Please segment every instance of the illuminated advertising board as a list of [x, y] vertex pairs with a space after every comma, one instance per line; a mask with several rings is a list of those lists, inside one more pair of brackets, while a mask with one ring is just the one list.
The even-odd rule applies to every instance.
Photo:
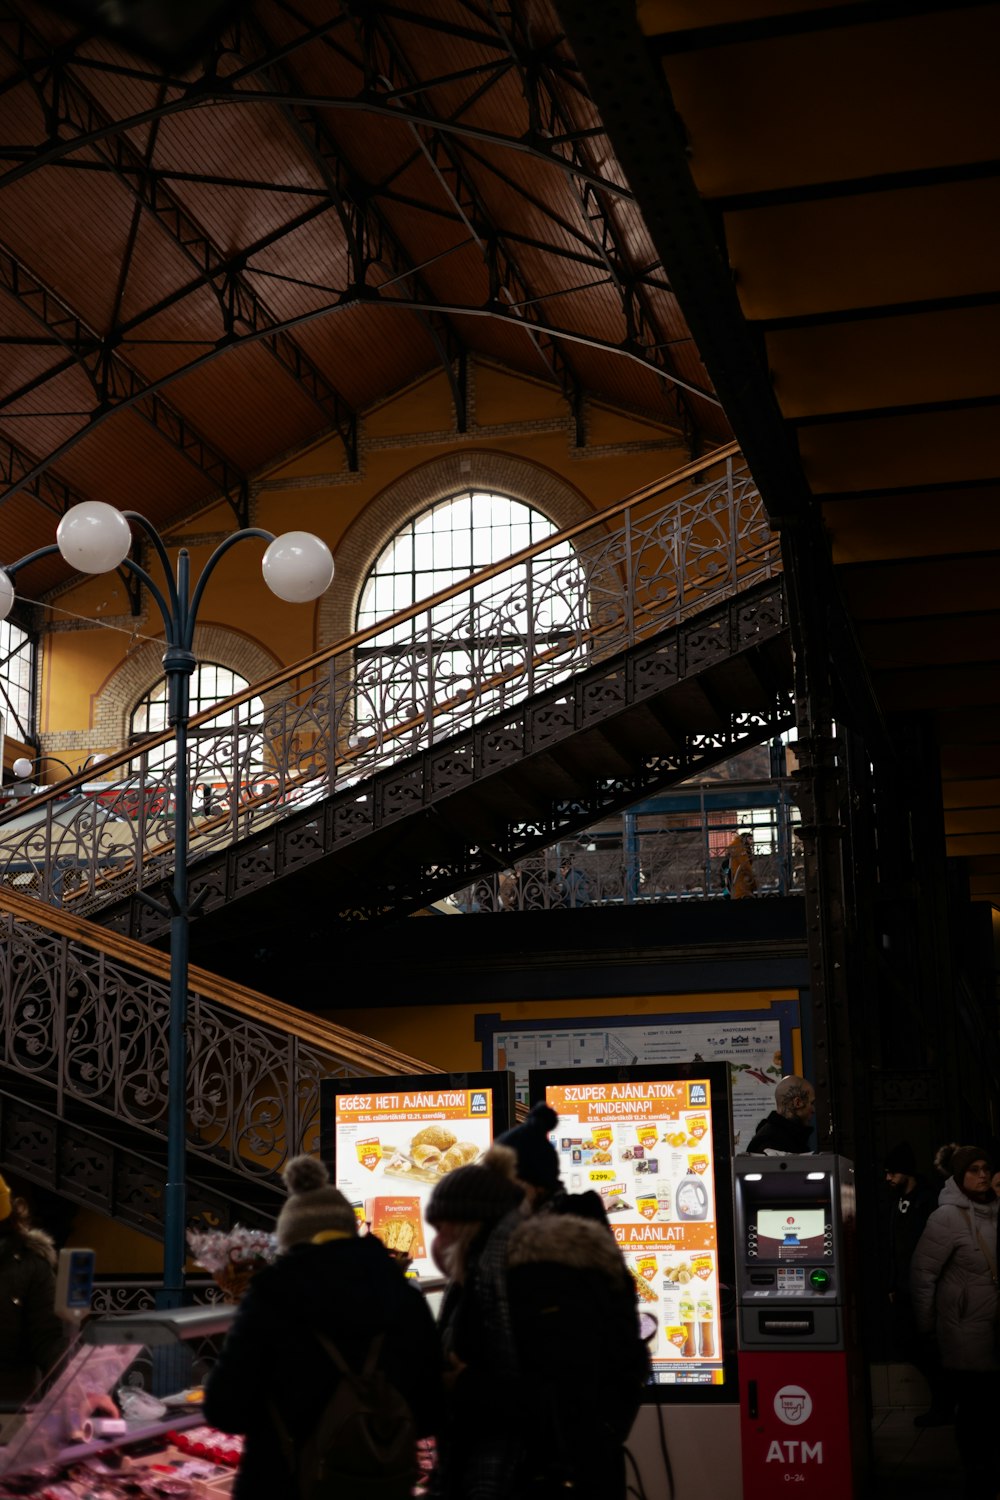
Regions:
[[497, 1133], [509, 1128], [513, 1087], [506, 1073], [454, 1075], [440, 1074], [417, 1077], [327, 1080], [321, 1087], [321, 1133], [324, 1153], [335, 1185], [351, 1202], [363, 1231], [375, 1234], [392, 1250], [408, 1258], [419, 1277], [440, 1276], [429, 1254], [435, 1233], [426, 1223], [425, 1208], [436, 1184], [452, 1170], [479, 1161]]
[[653, 1384], [659, 1387], [720, 1387], [733, 1382], [734, 1333], [730, 1308], [723, 1308], [723, 1286], [732, 1286], [732, 1200], [727, 1069], [702, 1063], [678, 1068], [592, 1069], [532, 1074], [532, 1097], [544, 1097], [560, 1118], [551, 1138], [558, 1152], [563, 1183], [569, 1193], [598, 1193], [635, 1285], [643, 1330], [650, 1347]]

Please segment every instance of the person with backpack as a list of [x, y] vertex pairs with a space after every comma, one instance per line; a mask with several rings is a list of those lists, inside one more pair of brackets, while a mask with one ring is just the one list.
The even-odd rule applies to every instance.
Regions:
[[258, 1272], [244, 1296], [217, 1362], [205, 1382], [204, 1420], [221, 1431], [245, 1435], [244, 1451], [232, 1493], [237, 1500], [409, 1500], [416, 1479], [416, 1438], [436, 1433], [442, 1409], [441, 1352], [436, 1327], [423, 1295], [409, 1283], [376, 1236], [359, 1236], [356, 1215], [348, 1200], [330, 1184], [326, 1167], [313, 1157], [291, 1159], [283, 1172], [290, 1195], [277, 1220], [279, 1260]]

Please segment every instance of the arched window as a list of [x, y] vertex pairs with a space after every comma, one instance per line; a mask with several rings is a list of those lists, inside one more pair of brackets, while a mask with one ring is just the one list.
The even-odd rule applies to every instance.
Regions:
[[[584, 605], [584, 570], [564, 566], [574, 553], [568, 542], [546, 552], [544, 565], [530, 571], [524, 564], [503, 571], [477, 587], [474, 602], [448, 603], [433, 611], [432, 628], [437, 644], [434, 656], [434, 693], [438, 702], [476, 698], [479, 714], [501, 708], [510, 697], [524, 696], [526, 659], [534, 652], [550, 649], [559, 637], [575, 633]], [[500, 493], [472, 489], [440, 501], [408, 520], [381, 552], [362, 589], [355, 628], [364, 629], [556, 533], [558, 528], [540, 511]], [[419, 711], [427, 669], [427, 615], [419, 616], [372, 638], [358, 652], [359, 659], [378, 657], [383, 667], [379, 709], [373, 692], [359, 692], [355, 709], [356, 728], [362, 736]]]
[[[254, 772], [263, 768], [262, 737], [250, 734], [255, 728], [259, 730], [263, 722], [264, 708], [262, 699], [254, 697], [214, 718], [211, 725], [212, 742], [218, 744], [217, 729], [237, 726], [239, 733], [232, 738], [241, 743], [237, 758], [247, 771]], [[217, 663], [206, 662], [197, 665], [190, 681], [190, 712], [192, 717], [250, 686], [247, 679]], [[130, 742], [134, 744], [168, 729], [168, 685], [164, 676], [134, 706], [129, 723]], [[150, 768], [169, 757], [169, 747], [165, 746], [162, 752], [150, 757]], [[193, 756], [197, 756], [198, 729], [193, 729], [189, 734]], [[197, 779], [216, 780], [206, 769]], [[229, 767], [219, 765], [220, 773]]]

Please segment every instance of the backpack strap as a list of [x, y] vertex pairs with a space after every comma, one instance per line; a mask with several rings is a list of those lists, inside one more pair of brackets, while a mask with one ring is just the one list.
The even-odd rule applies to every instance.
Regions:
[[[292, 1436], [273, 1399], [267, 1405], [287, 1467], [293, 1476], [297, 1473], [297, 1452]], [[319, 1330], [314, 1328], [313, 1334], [341, 1375], [351, 1377], [356, 1374], [331, 1339]], [[375, 1372], [384, 1340], [384, 1330], [376, 1334], [367, 1352], [361, 1374], [363, 1378], [368, 1378]]]
[[[318, 1330], [313, 1330], [314, 1336], [342, 1375], [353, 1376], [357, 1374], [343, 1357], [336, 1345], [324, 1334]], [[377, 1366], [384, 1340], [384, 1330], [375, 1335], [366, 1354], [360, 1375], [367, 1379], [373, 1374]]]

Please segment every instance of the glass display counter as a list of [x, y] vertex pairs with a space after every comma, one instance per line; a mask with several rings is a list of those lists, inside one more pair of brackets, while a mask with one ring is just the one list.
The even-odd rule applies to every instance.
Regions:
[[[227, 1462], [218, 1462], [205, 1444], [191, 1444], [192, 1433], [203, 1425], [199, 1403], [187, 1389], [156, 1399], [125, 1384], [125, 1401], [118, 1394], [127, 1371], [144, 1357], [181, 1370], [176, 1354], [197, 1341], [224, 1337], [236, 1311], [235, 1306], [219, 1304], [174, 1310], [96, 1316], [85, 1323], [54, 1378], [17, 1420], [6, 1425], [0, 1448], [0, 1498], [30, 1494], [45, 1500], [71, 1500], [77, 1496], [106, 1500], [124, 1496], [187, 1500], [215, 1500], [231, 1492], [233, 1440], [227, 1440]], [[123, 1408], [117, 1418], [108, 1409], [107, 1397]]]

